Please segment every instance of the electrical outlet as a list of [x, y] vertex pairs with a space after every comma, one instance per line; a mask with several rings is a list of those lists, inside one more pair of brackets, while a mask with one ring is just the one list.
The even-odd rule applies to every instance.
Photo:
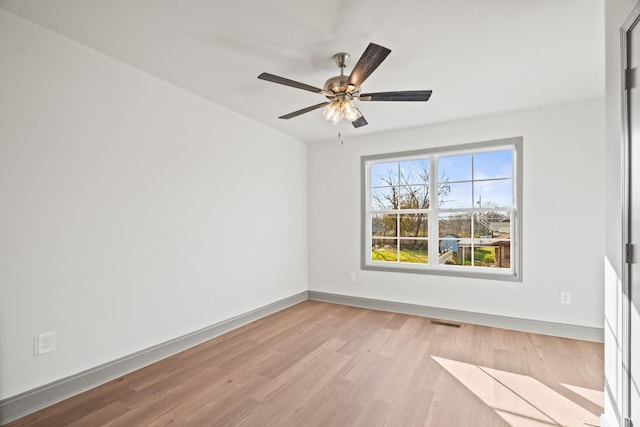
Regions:
[[349, 272], [347, 278], [349, 283], [356, 283], [356, 274], [352, 272]]
[[571, 304], [571, 293], [569, 292], [561, 292], [560, 297], [560, 303], [563, 304]]
[[51, 352], [55, 350], [55, 332], [49, 332], [35, 336], [34, 345], [34, 352], [36, 356]]

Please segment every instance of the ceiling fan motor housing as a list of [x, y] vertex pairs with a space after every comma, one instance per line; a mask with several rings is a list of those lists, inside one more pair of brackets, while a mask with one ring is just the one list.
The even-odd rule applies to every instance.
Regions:
[[334, 55], [333, 58], [336, 64], [341, 70], [341, 74], [333, 77], [326, 81], [323, 88], [326, 91], [330, 91], [336, 94], [347, 95], [353, 94], [357, 88], [353, 85], [349, 85], [349, 76], [344, 76], [344, 69], [350, 61], [351, 57], [348, 53], [341, 52]]
[[[348, 90], [350, 86], [348, 82], [348, 76], [340, 75], [331, 78], [326, 81], [324, 85], [324, 90], [331, 91], [337, 94], [342, 93], [349, 92], [353, 92], [353, 90]], [[352, 86], [351, 84], [351, 88], [356, 89]]]

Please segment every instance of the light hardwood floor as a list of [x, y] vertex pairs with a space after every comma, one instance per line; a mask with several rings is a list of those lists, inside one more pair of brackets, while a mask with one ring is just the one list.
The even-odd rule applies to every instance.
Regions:
[[465, 324], [458, 327], [440, 324], [431, 319], [313, 301], [306, 301], [240, 328], [200, 345], [9, 424], [14, 426], [138, 426], [142, 425], [247, 426], [429, 426], [437, 427], [570, 426], [597, 425], [598, 415], [602, 412], [603, 368], [603, 344]]

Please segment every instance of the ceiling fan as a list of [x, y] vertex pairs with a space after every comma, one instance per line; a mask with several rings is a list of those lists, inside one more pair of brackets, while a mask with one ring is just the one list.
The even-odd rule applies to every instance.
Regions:
[[326, 81], [322, 89], [282, 77], [267, 73], [260, 74], [258, 78], [264, 80], [324, 95], [327, 101], [301, 109], [279, 117], [281, 119], [289, 119], [320, 108], [326, 107], [323, 113], [324, 117], [335, 124], [344, 119], [350, 122], [356, 128], [369, 124], [352, 101], [356, 99], [360, 101], [428, 101], [432, 93], [431, 90], [400, 91], [369, 93], [361, 93], [360, 88], [362, 84], [388, 56], [391, 50], [376, 44], [370, 43], [354, 67], [349, 76], [344, 76], [344, 69], [350, 60], [350, 55], [346, 53], [337, 53], [333, 57], [340, 70], [340, 75], [331, 78]]

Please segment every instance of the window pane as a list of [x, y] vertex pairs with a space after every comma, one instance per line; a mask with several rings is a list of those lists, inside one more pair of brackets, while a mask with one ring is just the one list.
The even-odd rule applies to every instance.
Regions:
[[511, 150], [502, 150], [498, 151], [483, 153], [478, 153], [473, 155], [473, 166], [474, 180], [496, 178], [512, 178], [512, 154]]
[[377, 214], [372, 216], [372, 236], [375, 237], [387, 237], [385, 236], [397, 237], [397, 215], [387, 214]]
[[428, 186], [424, 185], [413, 185], [411, 186], [405, 186], [399, 187], [399, 203], [400, 209], [429, 209], [429, 199]]
[[391, 262], [398, 262], [397, 245], [397, 239], [372, 239], [371, 259], [372, 261]]
[[[442, 264], [461, 265], [482, 268], [510, 268], [510, 248], [511, 250], [510, 240], [496, 239], [489, 241], [482, 239], [460, 239], [457, 252], [452, 251], [446, 260], [442, 254], [440, 258]], [[442, 246], [445, 241], [441, 241]]]
[[398, 187], [383, 187], [379, 188], [373, 188], [371, 191], [371, 209], [375, 211], [376, 210], [392, 210], [397, 209], [398, 205]]
[[[479, 250], [472, 245], [472, 240], [467, 238], [463, 239], [458, 239], [457, 246], [452, 246], [446, 251], [442, 252], [439, 258], [439, 264], [454, 265], [464, 266], [468, 267], [477, 265], [477, 257], [482, 257], [486, 255], [485, 252]], [[440, 242], [441, 248], [451, 244], [451, 241], [447, 239], [442, 239]]]
[[372, 164], [370, 168], [371, 174], [371, 187], [386, 186], [390, 186], [399, 184], [398, 177], [398, 162], [391, 162], [389, 163], [376, 163]]
[[503, 179], [505, 180], [487, 181], [479, 181], [474, 182], [474, 193], [476, 200], [477, 207], [510, 207], [513, 205], [512, 184], [513, 184], [511, 179]]
[[504, 211], [490, 211], [488, 212], [479, 212], [474, 215], [474, 236], [477, 238], [481, 237], [492, 238], [510, 238], [511, 229], [510, 226], [510, 216], [509, 212]]
[[458, 245], [458, 252], [452, 252], [449, 257], [441, 256], [441, 264], [457, 265], [471, 267], [469, 266], [478, 267], [490, 267], [494, 262], [494, 248], [490, 246], [484, 246], [480, 247], [476, 246], [476, 242], [471, 239], [460, 239]]
[[456, 239], [461, 238], [471, 238], [471, 221], [472, 219], [471, 214], [465, 213], [444, 213], [439, 215], [439, 237], [444, 238]]
[[468, 181], [472, 179], [471, 166], [472, 156], [470, 155], [463, 155], [440, 157], [438, 160], [438, 177], [441, 182]]
[[426, 240], [410, 239], [407, 240], [403, 239], [400, 242], [400, 254], [399, 252], [400, 262], [415, 263], [428, 263], [428, 243]]
[[473, 267], [493, 267], [495, 260], [495, 254], [493, 246], [474, 246], [473, 250], [474, 258]]
[[428, 218], [426, 214], [401, 214], [400, 217], [400, 237], [427, 237], [428, 223]]
[[456, 265], [460, 265], [459, 256], [460, 252], [459, 243], [458, 243], [460, 239], [450, 238], [439, 239], [439, 264]]
[[501, 268], [511, 268], [511, 240], [509, 239], [501, 240], [503, 239], [495, 239], [493, 243], [494, 249], [494, 267]]
[[419, 159], [400, 162], [400, 184], [406, 185], [417, 184], [427, 184], [429, 181], [429, 159]]
[[451, 183], [439, 192], [438, 197], [439, 207], [444, 209], [457, 208], [469, 208], [473, 207], [472, 198], [472, 182], [465, 182], [463, 183]]

